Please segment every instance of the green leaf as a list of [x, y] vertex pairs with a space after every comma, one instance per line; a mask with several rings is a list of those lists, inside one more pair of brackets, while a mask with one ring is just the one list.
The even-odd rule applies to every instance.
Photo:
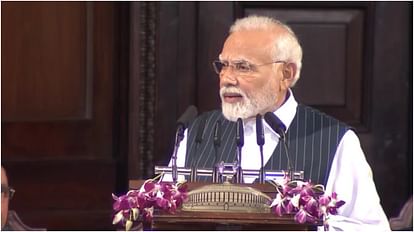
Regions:
[[292, 188], [296, 188], [298, 185], [296, 181], [292, 181], [288, 183], [287, 182], [287, 186], [291, 187]]
[[325, 191], [324, 186], [319, 184], [314, 186], [313, 185], [312, 189], [315, 193], [319, 194], [323, 194]]

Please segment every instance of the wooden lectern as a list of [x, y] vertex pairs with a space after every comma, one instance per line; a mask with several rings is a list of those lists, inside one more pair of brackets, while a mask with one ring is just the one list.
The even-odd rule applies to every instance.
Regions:
[[[262, 230], [293, 230], [297, 231], [316, 230], [319, 224], [300, 224], [293, 220], [294, 215], [290, 215], [279, 217], [271, 213], [241, 213], [219, 212], [193, 212], [177, 210], [176, 214], [170, 214], [155, 210], [154, 213], [154, 217], [149, 229], [156, 230], [253, 230], [257, 231]], [[242, 185], [252, 187], [273, 198], [275, 195], [275, 188], [269, 184], [244, 184]], [[188, 182], [188, 191], [190, 191], [211, 183], [193, 182]], [[142, 180], [130, 180], [129, 185], [130, 189], [139, 189], [144, 181]]]

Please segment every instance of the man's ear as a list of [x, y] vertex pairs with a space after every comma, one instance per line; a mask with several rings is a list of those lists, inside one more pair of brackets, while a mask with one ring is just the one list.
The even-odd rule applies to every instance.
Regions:
[[290, 87], [294, 80], [297, 70], [297, 68], [295, 64], [293, 63], [288, 63], [284, 65], [283, 70], [283, 81], [286, 87]]

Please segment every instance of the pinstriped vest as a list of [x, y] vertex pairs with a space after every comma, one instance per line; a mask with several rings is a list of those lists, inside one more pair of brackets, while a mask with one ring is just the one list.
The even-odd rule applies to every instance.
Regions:
[[[288, 146], [289, 154], [292, 164], [294, 170], [300, 171], [304, 171], [305, 180], [310, 180], [314, 183], [320, 183], [326, 185], [332, 162], [338, 145], [345, 132], [350, 128], [343, 123], [313, 108], [299, 104], [297, 108], [296, 114], [286, 134], [286, 139]], [[236, 123], [225, 119], [220, 110], [217, 110], [204, 113], [195, 119], [189, 128], [188, 135], [186, 163], [186, 167], [210, 168], [214, 166], [214, 163], [222, 161], [226, 163], [233, 163], [236, 159], [236, 146], [235, 139]], [[271, 157], [265, 165], [265, 170], [287, 170], [287, 160], [285, 150], [282, 143], [278, 143]], [[219, 148], [214, 147], [213, 138], [214, 128], [217, 121], [220, 122], [221, 143]], [[204, 124], [205, 120], [205, 128], [202, 134], [202, 139], [200, 142], [200, 124]]]

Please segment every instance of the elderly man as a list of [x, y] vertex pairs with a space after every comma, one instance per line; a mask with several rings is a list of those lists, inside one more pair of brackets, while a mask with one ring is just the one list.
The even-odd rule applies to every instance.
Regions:
[[[337, 230], [390, 230], [388, 222], [380, 203], [370, 168], [362, 151], [358, 137], [352, 129], [343, 123], [314, 109], [297, 103], [291, 89], [299, 78], [301, 69], [302, 49], [294, 32], [286, 25], [272, 18], [255, 16], [250, 16], [236, 21], [230, 29], [230, 33], [225, 42], [218, 60], [212, 63], [220, 79], [220, 95], [222, 102], [222, 109], [205, 113], [198, 117], [185, 132], [185, 138], [178, 152], [177, 166], [184, 167], [212, 168], [218, 160], [230, 163], [237, 159], [235, 139], [236, 121], [239, 117], [243, 120], [245, 140], [241, 161], [242, 169], [261, 169], [261, 163], [256, 142], [256, 115], [270, 112], [276, 115], [286, 127], [286, 136], [294, 170], [304, 170], [306, 180], [326, 185], [326, 193], [336, 192], [339, 198], [347, 203], [339, 209], [339, 214], [329, 218], [330, 229]], [[278, 136], [269, 125], [264, 124], [265, 144], [263, 148], [265, 169], [270, 170], [288, 170], [288, 162]], [[221, 135], [219, 148], [214, 143], [214, 125], [219, 125]], [[204, 125], [202, 141], [196, 139], [200, 129]], [[245, 183], [253, 180], [245, 178]]]

